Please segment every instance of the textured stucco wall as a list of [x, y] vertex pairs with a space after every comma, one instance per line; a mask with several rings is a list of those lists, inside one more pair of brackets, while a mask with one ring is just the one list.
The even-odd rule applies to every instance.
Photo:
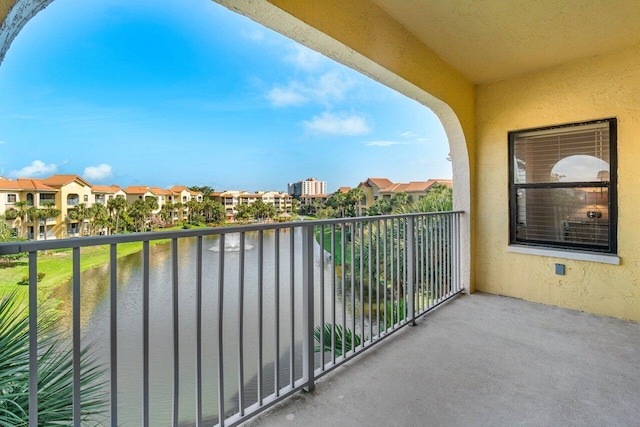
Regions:
[[[640, 321], [640, 194], [638, 187], [640, 156], [640, 45], [614, 54], [590, 58], [530, 75], [478, 87], [477, 97], [477, 227], [475, 259], [476, 264], [475, 289], [579, 310]], [[618, 252], [622, 264], [613, 265], [508, 252], [508, 152], [507, 131], [608, 117], [618, 117], [618, 187], [619, 195]], [[554, 275], [555, 262], [566, 264], [566, 276]]]
[[0, 0], [0, 22], [3, 21], [10, 8], [15, 2], [15, 0]]

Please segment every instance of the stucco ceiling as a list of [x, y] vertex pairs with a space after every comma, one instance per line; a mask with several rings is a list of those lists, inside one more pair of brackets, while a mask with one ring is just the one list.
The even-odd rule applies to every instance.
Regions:
[[640, 42], [640, 1], [635, 0], [372, 0], [424, 43], [473, 81], [479, 83], [495, 81], [549, 67], [573, 60], [623, 49]]

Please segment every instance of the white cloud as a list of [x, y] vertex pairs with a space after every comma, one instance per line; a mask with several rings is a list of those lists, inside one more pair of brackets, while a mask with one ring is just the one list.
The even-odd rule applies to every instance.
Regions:
[[291, 83], [286, 87], [276, 87], [269, 91], [266, 97], [271, 102], [273, 106], [277, 107], [292, 106], [304, 104], [307, 100], [306, 96], [300, 92], [305, 88], [301, 88], [295, 83]]
[[327, 104], [336, 101], [340, 101], [344, 98], [344, 94], [355, 84], [345, 76], [337, 72], [330, 72], [322, 75], [312, 86], [312, 91], [318, 101]]
[[310, 121], [304, 121], [304, 125], [307, 131], [316, 134], [343, 135], [349, 135], [349, 136], [366, 134], [366, 133], [370, 132], [365, 120], [361, 117], [354, 115], [343, 115], [337, 116], [333, 114], [325, 112], [320, 116], [316, 116]]
[[325, 58], [319, 53], [299, 44], [292, 44], [290, 53], [286, 55], [284, 59], [299, 68], [307, 70], [312, 70], [318, 68]]
[[104, 179], [110, 177], [112, 173], [112, 167], [107, 164], [101, 164], [96, 166], [90, 166], [85, 169], [83, 175], [86, 179], [99, 181]]
[[258, 29], [254, 28], [249, 30], [245, 29], [241, 29], [240, 33], [243, 38], [256, 42], [260, 42], [265, 39], [263, 38], [265, 37], [263, 32]]
[[295, 81], [291, 81], [285, 86], [276, 86], [267, 93], [266, 97], [274, 107], [293, 106], [301, 105], [309, 102], [313, 102], [330, 106], [334, 103], [343, 100], [346, 92], [350, 90], [354, 85], [353, 81], [346, 76], [338, 72], [328, 72], [316, 78], [309, 78], [306, 83]]
[[407, 131], [400, 134], [400, 136], [404, 138], [414, 138], [418, 136], [417, 134], [411, 131]]
[[55, 173], [57, 170], [57, 165], [53, 164], [48, 165], [43, 162], [39, 160], [34, 160], [30, 165], [26, 166], [19, 170], [11, 171], [10, 175], [14, 177], [35, 177], [42, 176]]
[[369, 146], [385, 147], [390, 146], [402, 144], [401, 142], [384, 140], [380, 140], [376, 141], [369, 141], [364, 143], [364, 145]]
[[0, 144], [4, 144], [7, 142], [3, 140], [2, 141], [1, 139]]

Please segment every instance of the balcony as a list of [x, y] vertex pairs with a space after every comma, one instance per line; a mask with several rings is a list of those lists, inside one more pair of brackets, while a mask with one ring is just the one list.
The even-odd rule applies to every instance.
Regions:
[[418, 321], [416, 327], [404, 329], [383, 345], [347, 364], [337, 372], [320, 380], [312, 394], [301, 394], [283, 403], [246, 425], [264, 427], [290, 425], [365, 426], [369, 425], [396, 426], [633, 426], [640, 420], [640, 408], [637, 401], [640, 389], [640, 324], [488, 294], [475, 293], [459, 297]]
[[[104, 390], [105, 406], [100, 422], [112, 425], [237, 425], [278, 404], [255, 423], [277, 426], [290, 419], [305, 425], [423, 425], [497, 425], [632, 424], [640, 415], [635, 399], [640, 389], [640, 325], [480, 293], [456, 299], [460, 292], [460, 212], [450, 212], [201, 229], [0, 245], [0, 254], [28, 252], [30, 261], [29, 294], [30, 313], [38, 313], [38, 259], [41, 251], [67, 248], [71, 251], [73, 278], [54, 294], [62, 301], [59, 331], [73, 349], [73, 392], [69, 397], [69, 421], [78, 426], [86, 424], [80, 380], [89, 373], [81, 365], [86, 344], [104, 372], [98, 386]], [[83, 248], [107, 244], [111, 258], [108, 265], [80, 273]], [[138, 242], [142, 252], [118, 260], [118, 246]], [[30, 388], [30, 425], [36, 426], [39, 390]], [[38, 348], [30, 347], [31, 377], [37, 372]], [[33, 344], [38, 340], [37, 327], [29, 330]], [[315, 389], [314, 393], [300, 396], [299, 391]]]
[[[84, 347], [89, 343], [97, 364], [106, 371], [99, 382], [107, 397], [102, 421], [116, 425], [176, 425], [207, 424], [234, 425], [244, 421], [299, 390], [313, 388], [315, 380], [392, 335], [433, 308], [461, 292], [459, 276], [459, 212], [442, 213], [215, 228], [0, 245], [0, 254], [29, 252], [29, 313], [38, 314], [38, 259], [42, 250], [70, 249], [72, 279], [53, 294], [61, 301], [57, 330], [73, 349], [73, 394], [68, 403], [74, 426], [87, 423], [81, 390], [82, 377], [89, 374], [82, 367]], [[108, 244], [110, 256], [108, 265], [80, 273], [83, 248]], [[35, 378], [38, 367], [38, 328], [29, 330], [32, 343], [30, 377]], [[29, 425], [37, 425], [37, 400], [41, 393], [35, 386], [30, 390]], [[141, 252], [118, 260], [118, 245], [139, 243]]]

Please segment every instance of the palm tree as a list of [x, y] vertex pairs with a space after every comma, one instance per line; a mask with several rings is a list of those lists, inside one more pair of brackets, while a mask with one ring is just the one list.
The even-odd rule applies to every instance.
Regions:
[[34, 240], [38, 240], [39, 230], [39, 224], [41, 216], [41, 210], [34, 206], [32, 206], [27, 209], [27, 217], [29, 221], [34, 223], [34, 231], [33, 236]]
[[411, 202], [408, 195], [404, 192], [399, 192], [393, 194], [390, 201], [393, 212], [398, 213], [402, 213], [407, 211], [407, 209], [410, 211]]
[[108, 227], [109, 219], [109, 212], [103, 204], [97, 203], [88, 208], [89, 217], [91, 228], [91, 234], [96, 236], [98, 227], [103, 228]]
[[434, 184], [423, 198], [414, 203], [414, 211], [419, 212], [436, 212], [449, 211], [453, 210], [453, 192], [452, 188], [444, 185]]
[[[25, 427], [29, 425], [29, 317], [27, 309], [20, 305], [16, 291], [0, 299], [0, 368], [0, 388], [2, 395], [0, 402], [0, 425], [5, 426]], [[38, 310], [37, 324], [38, 334], [38, 426], [68, 425], [73, 418], [72, 396], [73, 392], [73, 375], [72, 350], [63, 346], [54, 330], [56, 315], [53, 306], [44, 303]], [[83, 425], [99, 425], [105, 421], [105, 410], [108, 399], [104, 392], [104, 369], [97, 365], [86, 347], [80, 351], [82, 410], [81, 418]]]
[[111, 218], [114, 218], [115, 222], [115, 235], [119, 232], [120, 219], [122, 215], [126, 210], [128, 206], [126, 200], [122, 197], [116, 197], [107, 201], [107, 208], [109, 211]]
[[47, 224], [48, 220], [56, 217], [60, 214], [60, 210], [55, 208], [55, 202], [48, 201], [43, 203], [44, 208], [40, 210], [40, 216], [44, 222], [44, 240], [47, 240]]
[[190, 221], [193, 219], [193, 215], [198, 213], [197, 212], [199, 203], [195, 200], [194, 199], [187, 201], [185, 204], [188, 209], [188, 221]]
[[349, 207], [351, 212], [356, 216], [361, 216], [362, 212], [361, 211], [361, 203], [365, 198], [364, 191], [360, 188], [355, 187], [349, 190], [346, 197], [348, 207]]
[[80, 230], [80, 231], [84, 236], [86, 233], [84, 224], [85, 220], [90, 219], [90, 213], [88, 208], [85, 203], [80, 203], [74, 208], [70, 212], [69, 218], [74, 221], [78, 221]]
[[347, 199], [346, 194], [339, 191], [336, 191], [331, 195], [327, 201], [326, 205], [333, 208], [338, 212], [340, 217], [345, 217], [345, 209], [347, 205]]
[[25, 239], [26, 235], [26, 219], [29, 206], [28, 202], [26, 200], [17, 201], [14, 206], [17, 210], [17, 215], [20, 219], [20, 237]]
[[128, 209], [128, 213], [133, 221], [134, 223], [135, 230], [141, 232], [146, 230], [146, 225], [150, 220], [150, 216], [152, 212], [152, 203], [146, 201], [141, 199], [137, 199]]

